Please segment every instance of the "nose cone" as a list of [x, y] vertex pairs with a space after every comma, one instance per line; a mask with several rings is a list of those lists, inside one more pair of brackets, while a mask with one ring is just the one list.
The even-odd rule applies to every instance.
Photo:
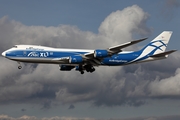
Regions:
[[5, 58], [6, 54], [5, 51], [4, 53], [3, 51], [2, 56], [4, 56]]

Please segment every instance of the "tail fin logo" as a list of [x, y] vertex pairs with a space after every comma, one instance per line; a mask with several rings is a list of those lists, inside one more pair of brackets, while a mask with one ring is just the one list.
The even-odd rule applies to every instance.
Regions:
[[159, 50], [158, 49], [162, 51], [165, 51], [161, 48], [164, 47], [165, 47], [164, 50], [167, 46], [168, 45], [164, 43], [163, 40], [156, 40], [158, 41], [153, 41], [147, 46], [151, 46], [157, 49], [155, 50]]

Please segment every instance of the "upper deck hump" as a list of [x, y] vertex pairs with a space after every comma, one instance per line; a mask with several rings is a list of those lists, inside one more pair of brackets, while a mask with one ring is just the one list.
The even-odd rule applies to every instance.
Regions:
[[56, 48], [44, 46], [38, 45], [16, 45], [12, 47], [15, 48], [21, 49], [32, 50], [42, 50], [55, 51], [59, 51], [74, 52], [94, 52], [94, 50], [82, 49], [76, 49], [62, 48]]

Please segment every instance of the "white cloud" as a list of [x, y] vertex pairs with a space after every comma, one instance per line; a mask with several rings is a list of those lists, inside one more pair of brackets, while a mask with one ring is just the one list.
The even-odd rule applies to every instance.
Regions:
[[149, 88], [151, 92], [151, 96], [156, 96], [154, 97], [158, 96], [156, 97], [161, 96], [159, 97], [164, 96], [179, 96], [180, 94], [180, 69], [179, 67], [176, 71], [175, 75], [168, 78], [167, 78], [160, 80], [156, 80], [150, 83]]
[[132, 39], [132, 34], [135, 30], [135, 33], [144, 34], [149, 34], [150, 30], [146, 25], [146, 21], [148, 18], [148, 14], [144, 12], [141, 8], [136, 5], [132, 5], [134, 6], [128, 7], [126, 8], [121, 11], [119, 10], [110, 14], [102, 23], [99, 29], [100, 34], [105, 35], [109, 40], [110, 45], [112, 43], [118, 44], [120, 42], [118, 41], [125, 42]]

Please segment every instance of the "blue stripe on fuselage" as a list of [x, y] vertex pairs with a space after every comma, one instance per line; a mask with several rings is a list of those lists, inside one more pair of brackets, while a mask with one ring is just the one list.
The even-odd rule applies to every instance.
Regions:
[[12, 50], [14, 51], [10, 51], [6, 52], [6, 57], [9, 58], [18, 57], [33, 58], [54, 58], [67, 57], [75, 55], [78, 55], [88, 53], [86, 52], [72, 52], [66, 51], [68, 52], [64, 51], [44, 51], [46, 50], [42, 51], [38, 51], [24, 50]]

